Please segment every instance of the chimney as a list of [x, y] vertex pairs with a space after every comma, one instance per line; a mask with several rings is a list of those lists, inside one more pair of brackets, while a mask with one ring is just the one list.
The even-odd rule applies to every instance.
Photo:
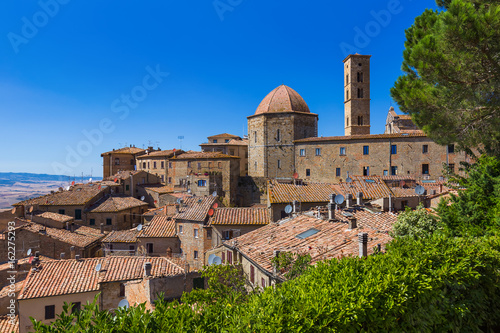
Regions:
[[151, 262], [145, 262], [144, 265], [144, 275], [147, 276], [151, 276], [152, 265]]
[[297, 214], [298, 202], [297, 200], [293, 200], [292, 205], [293, 203], [293, 211], [294, 215], [296, 212]]
[[351, 230], [357, 228], [357, 219], [354, 217], [350, 217], [348, 220], [348, 229]]
[[363, 194], [362, 192], [358, 192], [357, 199], [357, 204], [358, 206], [362, 206], [363, 204]]
[[70, 248], [70, 255], [71, 259], [74, 259], [75, 257], [75, 248], [76, 247], [72, 246]]
[[335, 196], [337, 196], [333, 193], [329, 195], [329, 202], [333, 204], [335, 199]]
[[351, 208], [353, 205], [353, 199], [352, 194], [347, 194], [346, 203], [346, 208]]
[[60, 259], [64, 259], [65, 257], [65, 253], [63, 252], [61, 253], [60, 254]]
[[[273, 257], [276, 258], [280, 255], [281, 251], [277, 250], [274, 250], [273, 253]], [[277, 266], [275, 263], [273, 266], [273, 275], [277, 275]]]
[[176, 211], [177, 215], [178, 214], [180, 210], [180, 205], [178, 204], [175, 205]]
[[104, 225], [102, 222], [100, 225], [100, 233], [103, 234], [104, 234]]
[[392, 212], [392, 197], [393, 196], [389, 195], [389, 212]]
[[367, 255], [367, 249], [368, 237], [368, 233], [360, 233], [358, 234], [359, 242], [359, 256], [360, 258], [368, 256]]
[[329, 204], [328, 202], [328, 218], [329, 222], [333, 222], [335, 219], [335, 208], [334, 203], [330, 202]]
[[74, 232], [75, 230], [75, 224], [73, 223], [71, 223], [71, 232]]
[[443, 191], [443, 186], [441, 183], [439, 186], [439, 193], [442, 193]]
[[35, 258], [39, 259], [40, 252], [38, 251], [36, 251], [35, 254]]
[[80, 255], [75, 255], [75, 258], [78, 262], [80, 259]]

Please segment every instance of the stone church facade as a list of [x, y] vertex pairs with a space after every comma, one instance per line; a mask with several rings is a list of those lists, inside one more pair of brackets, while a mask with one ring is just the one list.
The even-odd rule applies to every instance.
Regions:
[[443, 163], [456, 171], [460, 162], [469, 160], [465, 153], [456, 151], [453, 145], [443, 146], [436, 144], [412, 123], [409, 116], [395, 114], [393, 107], [388, 112], [385, 134], [370, 134], [370, 56], [354, 54], [347, 57], [344, 61], [345, 131], [344, 136], [317, 137], [318, 115], [311, 112], [303, 98], [292, 88], [282, 85], [270, 92], [259, 105], [254, 115], [247, 117], [249, 138], [248, 175], [256, 179], [273, 179], [292, 180], [294, 176], [305, 181], [333, 183], [346, 180], [348, 173], [353, 175], [413, 177], [417, 180], [437, 179], [443, 175]]

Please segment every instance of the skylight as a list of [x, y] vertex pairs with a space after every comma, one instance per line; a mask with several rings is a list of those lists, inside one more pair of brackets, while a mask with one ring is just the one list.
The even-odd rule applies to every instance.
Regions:
[[313, 228], [310, 229], [297, 235], [296, 238], [300, 239], [304, 239], [315, 234], [319, 232], [320, 230]]

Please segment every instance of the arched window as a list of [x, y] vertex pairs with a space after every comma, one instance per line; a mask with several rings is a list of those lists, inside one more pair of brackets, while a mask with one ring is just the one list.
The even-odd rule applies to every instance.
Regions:
[[358, 88], [358, 98], [363, 98], [363, 89], [362, 88]]

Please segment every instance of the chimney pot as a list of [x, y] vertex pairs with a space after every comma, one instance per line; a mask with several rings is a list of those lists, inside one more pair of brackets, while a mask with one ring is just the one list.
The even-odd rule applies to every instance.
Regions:
[[368, 233], [360, 233], [358, 234], [359, 244], [359, 257], [366, 257], [367, 255], [367, 249], [368, 237]]
[[334, 200], [336, 195], [333, 193], [329, 195], [329, 197], [330, 203], [334, 203]]
[[358, 192], [357, 199], [357, 204], [358, 206], [362, 206], [363, 204], [363, 194], [362, 192]]
[[144, 264], [144, 272], [145, 276], [151, 276], [152, 265], [151, 262], [147, 262], [145, 263]]
[[346, 208], [351, 208], [353, 205], [353, 199], [352, 194], [348, 193], [350, 194], [347, 194], [346, 203]]
[[329, 222], [333, 222], [335, 219], [335, 208], [334, 203], [330, 202], [328, 205], [328, 211], [329, 217], [328, 215], [329, 221]]
[[80, 255], [75, 255], [75, 258], [77, 261], [80, 260]]
[[39, 251], [36, 251], [35, 253], [35, 257], [38, 259], [40, 254]]
[[348, 225], [350, 230], [357, 228], [357, 219], [354, 217], [350, 217], [348, 220]]

